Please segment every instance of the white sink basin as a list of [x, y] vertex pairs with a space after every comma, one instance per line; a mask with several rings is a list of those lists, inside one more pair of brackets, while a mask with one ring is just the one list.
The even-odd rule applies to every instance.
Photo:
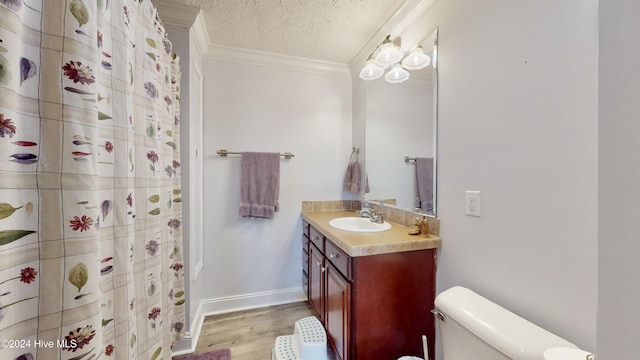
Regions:
[[330, 220], [329, 225], [336, 229], [354, 232], [380, 232], [389, 230], [391, 226], [388, 222], [380, 223], [382, 224], [373, 222], [368, 218], [360, 217], [341, 217]]

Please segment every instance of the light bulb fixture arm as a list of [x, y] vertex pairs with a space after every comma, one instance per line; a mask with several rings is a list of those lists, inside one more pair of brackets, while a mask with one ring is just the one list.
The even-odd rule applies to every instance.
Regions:
[[392, 83], [400, 83], [409, 79], [409, 72], [406, 70], [419, 70], [429, 65], [431, 58], [423, 52], [425, 51], [419, 43], [413, 46], [407, 51], [402, 51], [402, 40], [400, 36], [392, 40], [390, 33], [375, 47], [368, 57], [365, 65], [360, 72], [359, 77], [364, 80], [374, 80], [380, 77], [386, 72], [385, 81]]
[[391, 36], [390, 34], [386, 36], [384, 40], [379, 43], [369, 55], [367, 59], [368, 60], [370, 60], [374, 58], [374, 54], [380, 49], [380, 47], [386, 43], [392, 42], [391, 41], [390, 36]]

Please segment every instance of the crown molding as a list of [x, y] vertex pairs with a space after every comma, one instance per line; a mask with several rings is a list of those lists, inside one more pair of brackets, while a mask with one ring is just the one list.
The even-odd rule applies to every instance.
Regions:
[[349, 68], [353, 71], [355, 77], [366, 61], [366, 59], [371, 52], [387, 35], [391, 35], [391, 38], [395, 38], [402, 34], [415, 20], [434, 0], [407, 0], [389, 19], [357, 53], [348, 64]]
[[347, 65], [338, 63], [279, 54], [246, 49], [219, 45], [209, 45], [207, 52], [202, 56], [205, 58], [229, 61], [248, 64], [267, 66], [291, 70], [342, 77], [350, 77], [349, 69]]
[[164, 25], [168, 25], [187, 28], [191, 28], [200, 12], [199, 8], [156, 0], [154, 4], [158, 10], [161, 19]]
[[286, 55], [232, 47], [220, 45], [210, 44], [208, 34], [203, 17], [199, 8], [156, 0], [155, 4], [164, 24], [181, 27], [189, 28], [192, 33], [198, 52], [206, 58], [244, 63], [336, 76], [351, 76], [351, 70], [356, 69], [353, 74], [357, 75], [369, 52], [388, 34], [395, 38], [409, 27], [418, 16], [431, 4], [434, 0], [407, 0], [359, 51], [348, 64], [343, 64]]
[[197, 50], [200, 55], [204, 54], [207, 50], [209, 46], [209, 38], [204, 19], [201, 12], [199, 12], [196, 17], [190, 30], [192, 34]]
[[209, 37], [201, 10], [199, 8], [161, 1], [155, 1], [155, 5], [164, 25], [186, 28], [190, 30], [190, 33], [193, 38], [199, 54], [205, 53], [209, 45]]

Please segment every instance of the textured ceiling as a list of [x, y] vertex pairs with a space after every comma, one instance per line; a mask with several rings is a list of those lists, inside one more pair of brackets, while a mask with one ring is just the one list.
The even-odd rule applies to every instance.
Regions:
[[211, 44], [228, 46], [347, 64], [387, 20], [392, 16], [405, 0], [162, 0], [166, 2], [201, 8]]

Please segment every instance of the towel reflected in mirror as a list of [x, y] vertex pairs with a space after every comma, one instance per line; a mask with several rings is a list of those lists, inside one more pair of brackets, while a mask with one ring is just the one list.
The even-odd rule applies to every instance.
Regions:
[[416, 181], [416, 207], [426, 212], [433, 212], [433, 174], [434, 162], [432, 157], [416, 157], [415, 161]]

